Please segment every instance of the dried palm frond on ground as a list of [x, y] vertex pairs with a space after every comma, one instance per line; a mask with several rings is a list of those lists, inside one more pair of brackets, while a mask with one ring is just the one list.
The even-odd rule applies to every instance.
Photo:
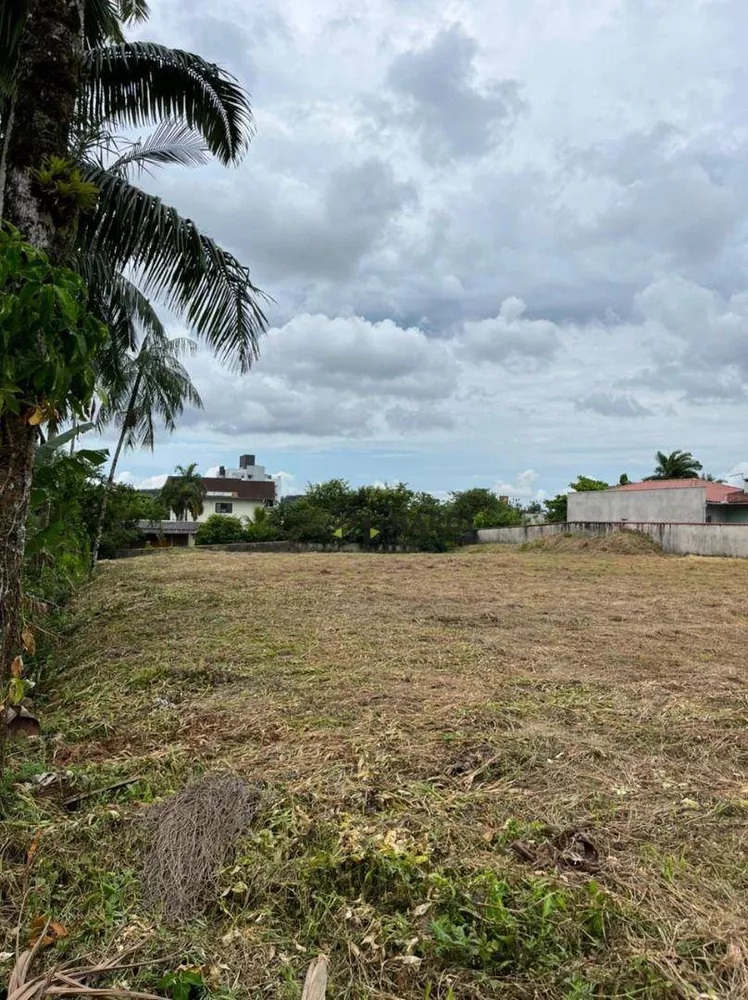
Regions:
[[171, 798], [150, 808], [145, 816], [148, 838], [142, 873], [143, 897], [151, 904], [161, 904], [168, 919], [178, 922], [198, 912], [210, 901], [215, 889], [217, 876], [234, 841], [248, 826], [256, 814], [260, 797], [258, 789], [234, 775], [213, 773], [193, 782]]
[[74, 965], [48, 970], [29, 979], [31, 968], [44, 939], [43, 934], [34, 946], [18, 955], [8, 983], [7, 1000], [38, 1000], [51, 996], [80, 996], [110, 998], [124, 998], [128, 1000], [164, 1000], [158, 995], [116, 987], [93, 987], [86, 984], [83, 980], [109, 973], [125, 967], [121, 953], [114, 959], [88, 966]]

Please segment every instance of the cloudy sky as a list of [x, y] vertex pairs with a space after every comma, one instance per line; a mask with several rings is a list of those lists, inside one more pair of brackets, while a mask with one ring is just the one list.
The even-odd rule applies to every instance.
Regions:
[[400, 480], [437, 492], [485, 484], [524, 498], [559, 490], [580, 472], [608, 479], [649, 474], [655, 450], [690, 449], [714, 475], [748, 468], [748, 5], [742, 0], [300, 0], [152, 0], [153, 17], [141, 36], [194, 50], [234, 72], [251, 92], [258, 133], [241, 167], [168, 168], [148, 184], [251, 266], [254, 280], [275, 299], [260, 361], [249, 377], [235, 377], [202, 352], [191, 365], [206, 411], [187, 413], [178, 432], [150, 453], [129, 454], [121, 464], [126, 480], [136, 483], [167, 472], [178, 462], [198, 461], [203, 470], [251, 451], [294, 492], [308, 482], [341, 475], [355, 483]]

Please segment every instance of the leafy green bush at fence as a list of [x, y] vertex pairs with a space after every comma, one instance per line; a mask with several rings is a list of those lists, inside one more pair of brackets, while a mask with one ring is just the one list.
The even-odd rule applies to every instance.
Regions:
[[198, 529], [196, 536], [197, 545], [226, 544], [241, 542], [257, 542], [278, 540], [280, 536], [278, 530], [270, 521], [264, 508], [260, 508], [255, 513], [255, 520], [248, 523], [236, 516], [216, 514], [210, 516]]
[[213, 514], [199, 527], [196, 536], [197, 545], [223, 544], [244, 541], [244, 526], [242, 520], [238, 517], [229, 515]]

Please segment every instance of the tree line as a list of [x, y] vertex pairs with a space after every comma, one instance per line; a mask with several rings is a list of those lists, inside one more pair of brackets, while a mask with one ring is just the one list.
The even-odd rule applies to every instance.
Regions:
[[257, 511], [252, 522], [247, 523], [236, 517], [214, 514], [199, 526], [197, 544], [276, 540], [321, 543], [357, 543], [373, 549], [387, 549], [399, 547], [420, 551], [446, 551], [473, 538], [476, 528], [491, 526], [506, 526], [525, 523], [530, 514], [525, 508], [498, 496], [490, 489], [478, 488], [450, 493], [444, 500], [426, 492], [414, 491], [404, 484], [353, 487], [343, 479], [333, 479], [326, 482], [309, 485], [302, 496], [282, 500], [275, 506]]

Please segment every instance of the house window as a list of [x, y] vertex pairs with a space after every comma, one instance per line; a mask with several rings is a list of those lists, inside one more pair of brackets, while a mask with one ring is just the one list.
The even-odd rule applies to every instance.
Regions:
[[712, 517], [711, 515], [707, 515], [706, 518], [706, 523], [711, 523], [712, 521]]
[[215, 502], [215, 512], [218, 514], [233, 514], [233, 503], [229, 502]]

